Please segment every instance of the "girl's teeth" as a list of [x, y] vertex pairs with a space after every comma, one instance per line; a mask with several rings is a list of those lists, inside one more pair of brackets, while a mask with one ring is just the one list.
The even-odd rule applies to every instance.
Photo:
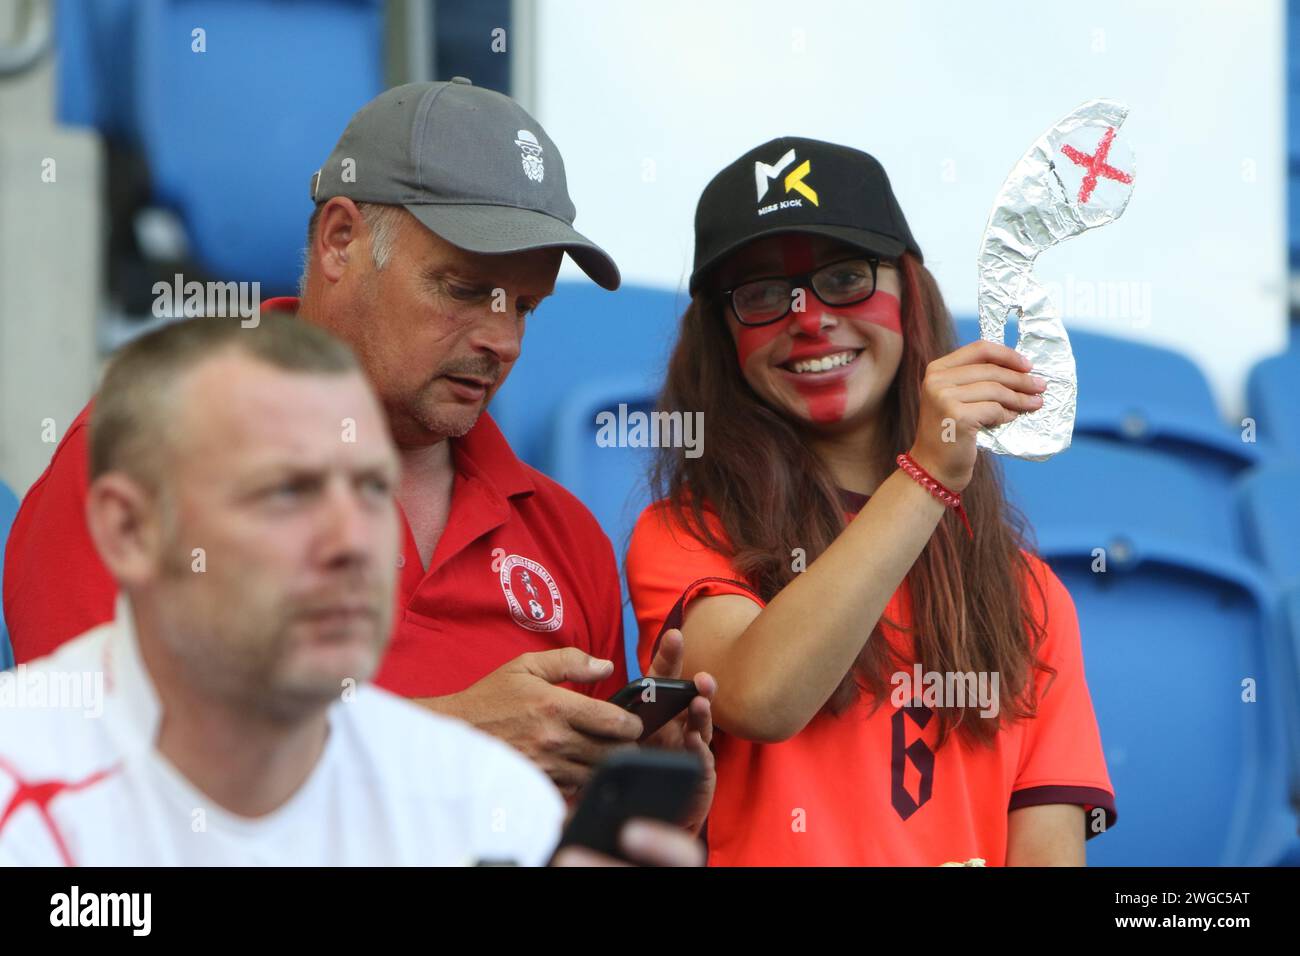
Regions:
[[794, 372], [799, 374], [826, 371], [848, 364], [854, 360], [856, 353], [849, 351], [794, 363], [791, 367]]

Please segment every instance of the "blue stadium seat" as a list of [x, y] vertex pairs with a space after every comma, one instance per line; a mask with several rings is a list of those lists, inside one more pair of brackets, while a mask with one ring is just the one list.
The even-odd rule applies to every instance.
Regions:
[[1286, 4], [1286, 72], [1287, 79], [1286, 98], [1286, 133], [1288, 168], [1287, 206], [1288, 210], [1289, 260], [1292, 271], [1300, 270], [1300, 2], [1289, 0]]
[[1025, 513], [1033, 527], [1041, 532], [1059, 529], [1080, 538], [1090, 535], [1094, 546], [1114, 545], [1121, 550], [1134, 534], [1183, 537], [1198, 545], [1244, 556], [1243, 533], [1231, 501], [1231, 485], [1214, 474], [1146, 448], [1122, 445], [1088, 435], [1076, 435], [1068, 450], [1042, 463], [1004, 456], [996, 456], [1007, 482], [1008, 498]]
[[[602, 447], [598, 442], [597, 414], [607, 410], [617, 416], [620, 403], [627, 404], [627, 414], [653, 412], [656, 398], [640, 389], [641, 382], [605, 377], [574, 390], [560, 405], [552, 431], [551, 452], [551, 475], [573, 493], [592, 511], [611, 541], [621, 565], [624, 560], [634, 524], [642, 509], [651, 502], [647, 475], [656, 449], [641, 447]], [[624, 635], [630, 679], [641, 676], [636, 657], [637, 627], [626, 589], [626, 574], [623, 578]]]
[[[1281, 607], [1282, 628], [1288, 639], [1285, 649], [1290, 655], [1279, 675], [1287, 678], [1289, 687], [1287, 713], [1290, 750], [1289, 788], [1293, 805], [1300, 810], [1300, 500], [1295, 496], [1300, 485], [1300, 460], [1291, 459], [1267, 464], [1252, 470], [1240, 479], [1235, 488], [1243, 523], [1248, 552], [1278, 583], [1285, 593]], [[1299, 841], [1293, 850], [1300, 866], [1300, 845]]]
[[[1089, 847], [1092, 862], [1121, 865], [1268, 864], [1280, 857], [1296, 825], [1289, 801], [1296, 725], [1294, 652], [1276, 616], [1275, 589], [1251, 564], [1235, 517], [1231, 487], [1217, 476], [1151, 450], [1079, 435], [1067, 452], [1043, 463], [1001, 458], [1009, 499], [1025, 513], [1035, 531], [1038, 551], [1047, 558], [1072, 594], [1079, 616], [1088, 675], [1121, 814], [1121, 827]], [[1242, 703], [1242, 679], [1256, 681], [1258, 703]], [[1105, 548], [1106, 573], [1092, 571], [1096, 548]]]
[[[18, 500], [6, 484], [0, 481], [0, 581], [3, 581], [4, 557], [8, 535], [19, 506]], [[3, 608], [0, 604], [0, 671], [6, 670], [13, 665], [12, 651], [3, 615]]]
[[1300, 583], [1300, 464], [1300, 460], [1287, 460], [1265, 464], [1246, 473], [1238, 482], [1235, 489], [1243, 521], [1245, 541], [1249, 552], [1268, 572], [1284, 584]]
[[[1118, 827], [1089, 845], [1089, 862], [1102, 865], [1266, 865], [1278, 861], [1294, 839], [1297, 818], [1288, 801], [1283, 639], [1273, 614], [1275, 603], [1268, 588], [1249, 566], [1219, 551], [1192, 546], [1185, 540], [1136, 535], [1126, 561], [1110, 560], [1106, 574], [1091, 571], [1095, 534], [1072, 540], [1069, 533], [1040, 533], [1039, 548], [1071, 593], [1078, 612], [1088, 679], [1120, 815]], [[1245, 679], [1255, 681], [1256, 703], [1243, 701]]]
[[60, 122], [73, 126], [91, 126], [107, 137], [132, 142], [138, 134], [135, 119], [135, 58], [132, 52], [135, 40], [135, 15], [141, 5], [134, 0], [96, 0], [92, 3], [55, 3], [55, 26], [57, 113]]
[[[1289, 773], [1289, 790], [1292, 809], [1300, 815], [1300, 580], [1285, 590], [1281, 603], [1281, 628], [1287, 640], [1285, 649], [1290, 658], [1284, 662], [1291, 681], [1291, 692], [1284, 700], [1284, 710], [1288, 717], [1287, 728], [1289, 735], [1290, 766]], [[1300, 833], [1293, 833], [1293, 838], [1288, 849], [1279, 862], [1283, 865], [1300, 866]]]
[[[327, 156], [353, 113], [382, 90], [382, 4], [377, 0], [311, 0], [269, 3], [257, 0], [155, 0], [137, 9], [135, 111], [157, 203], [177, 211], [186, 227], [193, 258], [216, 279], [260, 282], [263, 297], [295, 291], [310, 212], [310, 177]], [[205, 30], [206, 53], [192, 51], [192, 30]]]
[[107, 137], [130, 141], [137, 135], [134, 90], [134, 57], [132, 53], [136, 14], [141, 7], [136, 0], [61, 0], [54, 4], [57, 82], [57, 115], [60, 122], [71, 125], [93, 127]]
[[[1258, 443], [1242, 442], [1240, 431], [1224, 425], [1207, 382], [1195, 363], [1177, 352], [1151, 345], [1090, 332], [1070, 331], [1069, 336], [1077, 367], [1078, 397], [1074, 433], [1145, 446], [1180, 458], [1228, 480], [1263, 459], [1266, 453]], [[956, 323], [958, 344], [974, 341], [980, 336], [975, 319], [958, 319]], [[1008, 323], [1009, 344], [1014, 345], [1014, 323]]]
[[523, 353], [493, 401], [490, 411], [517, 454], [530, 464], [554, 476], [551, 443], [560, 408], [579, 383], [597, 379], [624, 382], [630, 395], [654, 394], [661, 387], [666, 362], [686, 300], [662, 290], [625, 286], [612, 295], [589, 282], [562, 282], [528, 322]]
[[1276, 450], [1278, 455], [1300, 460], [1300, 421], [1297, 416], [1300, 405], [1300, 336], [1293, 335], [1290, 347], [1287, 351], [1261, 360], [1252, 368], [1247, 381], [1247, 402], [1250, 415], [1255, 419], [1260, 437]]

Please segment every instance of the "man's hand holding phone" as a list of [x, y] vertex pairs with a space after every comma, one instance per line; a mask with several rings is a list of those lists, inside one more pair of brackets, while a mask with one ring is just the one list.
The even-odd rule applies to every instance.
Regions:
[[[681, 693], [679, 687], [684, 653], [682, 632], [671, 628], [664, 635], [646, 678], [632, 683], [613, 698], [634, 712], [644, 709], [643, 720], [657, 722], [662, 719], [664, 706], [674, 707], [673, 716], [641, 741], [642, 746], [674, 751], [687, 751], [699, 759], [701, 774], [696, 791], [681, 825], [694, 835], [700, 832], [710, 810], [716, 785], [714, 758], [710, 748], [712, 733], [711, 701], [717, 690], [716, 680], [705, 671], [694, 675], [694, 693]], [[646, 691], [653, 695], [653, 705], [647, 706]]]
[[609, 677], [614, 663], [594, 658], [575, 647], [524, 654], [510, 661], [458, 694], [418, 701], [434, 711], [460, 718], [514, 746], [542, 769], [567, 799], [571, 798], [589, 781], [593, 768], [621, 748], [634, 744], [642, 735], [643, 725], [639, 717], [607, 701], [597, 700], [556, 685], [562, 682], [596, 683]]

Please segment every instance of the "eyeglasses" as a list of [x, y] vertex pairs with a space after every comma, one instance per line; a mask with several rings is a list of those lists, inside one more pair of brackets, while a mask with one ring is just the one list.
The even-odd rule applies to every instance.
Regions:
[[762, 326], [778, 321], [790, 313], [795, 303], [795, 289], [808, 288], [824, 304], [833, 308], [859, 304], [874, 295], [880, 259], [856, 257], [827, 264], [812, 272], [799, 275], [766, 277], [750, 280], [722, 293], [729, 301], [738, 321], [745, 326]]

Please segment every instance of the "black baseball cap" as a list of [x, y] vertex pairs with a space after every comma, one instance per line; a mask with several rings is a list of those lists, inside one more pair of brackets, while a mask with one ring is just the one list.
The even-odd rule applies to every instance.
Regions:
[[454, 246], [476, 253], [499, 254], [543, 248], [562, 248], [598, 284], [611, 291], [621, 284], [615, 261], [601, 248], [573, 228], [576, 210], [568, 194], [564, 165], [559, 150], [538, 122], [514, 100], [496, 91], [475, 87], [463, 76], [446, 81], [408, 84], [387, 90], [356, 112], [323, 166], [311, 178], [312, 199], [318, 205], [338, 195], [365, 202], [404, 206], [424, 226]]
[[801, 137], [780, 137], [754, 148], [719, 172], [704, 189], [696, 209], [694, 266], [689, 283], [689, 293], [695, 296], [709, 270], [753, 239], [784, 232], [812, 233], [839, 240], [883, 258], [895, 258], [906, 250], [922, 258], [882, 165], [871, 155], [848, 147]]

